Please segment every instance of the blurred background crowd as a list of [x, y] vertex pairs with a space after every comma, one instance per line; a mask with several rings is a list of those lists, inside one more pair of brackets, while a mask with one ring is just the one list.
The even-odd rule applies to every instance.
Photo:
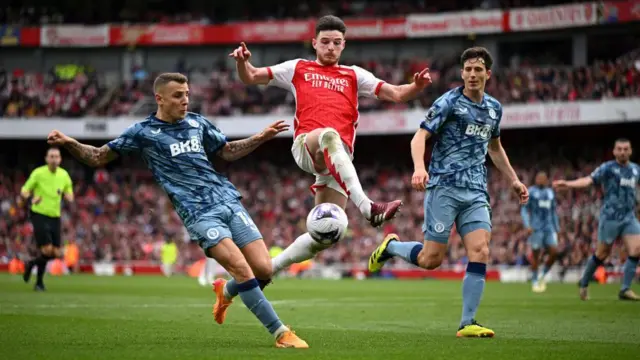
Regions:
[[[78, 117], [85, 115], [97, 115], [116, 116], [129, 114], [133, 106], [151, 92], [151, 85], [156, 74], [144, 72], [144, 77], [123, 82], [112, 91], [101, 85], [94, 70], [89, 67], [81, 67], [61, 65], [47, 73], [29, 73], [19, 69], [9, 72], [0, 68], [0, 115], [7, 117], [30, 117], [53, 116]], [[595, 61], [592, 65], [581, 67], [540, 65], [526, 58], [515, 66], [496, 70], [486, 90], [504, 104], [561, 101], [594, 100], [640, 96], [640, 54], [630, 53], [617, 59], [605, 61]], [[224, 63], [219, 63], [212, 69], [194, 68], [183, 71], [189, 76], [194, 105], [191, 110], [210, 116], [221, 116], [263, 114], [289, 114], [293, 112], [296, 100], [288, 91], [272, 86], [247, 86], [241, 83], [235, 74], [235, 69]], [[459, 66], [456, 57], [434, 61], [398, 60], [394, 62], [372, 61], [353, 63], [369, 70], [381, 79], [394, 84], [406, 83], [412, 79], [414, 73], [428, 66], [435, 81], [432, 87], [422, 93], [416, 100], [406, 104], [392, 104], [364, 98], [359, 105], [362, 112], [377, 110], [410, 108], [415, 107], [428, 108], [435, 99], [449, 88], [462, 85], [459, 75]], [[144, 70], [136, 68], [136, 73]], [[70, 66], [72, 71], [66, 71]]]
[[[190, 109], [212, 118], [269, 114], [287, 119], [294, 110], [295, 97], [281, 89], [267, 86], [245, 86], [238, 80], [233, 64], [225, 57], [232, 46], [93, 49], [2, 49], [0, 57], [0, 120], [51, 117], [61, 120], [68, 118], [133, 116], [140, 118], [154, 109], [151, 85], [158, 71], [178, 71], [188, 75], [192, 92]], [[640, 97], [640, 34], [637, 23], [622, 27], [558, 30], [551, 36], [495, 35], [496, 65], [486, 91], [506, 105]], [[63, 205], [63, 241], [78, 245], [80, 262], [159, 260], [161, 244], [171, 240], [179, 246], [179, 264], [187, 264], [203, 257], [201, 250], [189, 239], [169, 201], [140, 160], [126, 158], [97, 171], [78, 164], [65, 152], [63, 164], [74, 180], [75, 203]], [[239, 0], [231, 2], [187, 1], [183, 3], [143, 0], [99, 2], [65, 0], [44, 6], [39, 1], [8, 1], [0, 7], [0, 22], [4, 28], [58, 24], [146, 23], [161, 24], [226, 24], [242, 21], [308, 19], [327, 14], [363, 18], [470, 10], [528, 8], [569, 3], [555, 0], [409, 0], [385, 1], [371, 0], [318, 2], [285, 0], [273, 4]], [[380, 230], [371, 228], [349, 204], [350, 232], [345, 240], [320, 255], [318, 262], [365, 265], [368, 257], [385, 233], [396, 232], [405, 240], [422, 240], [423, 194], [410, 190], [411, 166], [407, 135], [359, 137], [355, 156], [360, 178], [371, 199], [383, 201], [400, 198], [406, 202], [402, 215]], [[287, 247], [305, 228], [304, 221], [314, 202], [308, 189], [313, 179], [294, 166], [289, 149], [291, 139], [279, 139], [233, 166], [218, 164], [244, 195], [244, 202], [269, 246]], [[394, 85], [409, 82], [415, 72], [429, 66], [434, 83], [415, 100], [405, 104], [392, 104], [364, 98], [359, 104], [361, 112], [410, 108], [425, 109], [446, 90], [461, 85], [458, 56], [463, 48], [476, 43], [476, 33], [465, 39], [406, 39], [395, 41], [349, 42], [344, 56], [346, 64], [359, 65]], [[637, 126], [609, 126], [570, 128], [511, 130], [502, 132], [508, 153], [524, 184], [531, 184], [538, 168], [547, 171], [552, 179], [583, 177], [608, 158], [614, 138], [637, 133]], [[0, 263], [15, 256], [26, 257], [32, 249], [33, 230], [28, 220], [28, 209], [16, 201], [30, 171], [41, 164], [46, 148], [41, 141], [5, 139], [0, 157]], [[596, 188], [559, 195], [561, 265], [568, 267], [583, 265], [595, 244], [602, 191]], [[515, 198], [504, 179], [491, 168], [489, 182], [494, 227], [491, 248], [491, 265], [527, 265], [530, 254]], [[255, 64], [266, 65], [296, 57], [312, 57], [308, 43], [295, 45], [254, 45]], [[454, 228], [445, 267], [466, 262], [463, 246]], [[623, 254], [615, 251], [609, 262], [618, 264]], [[576, 56], [575, 43], [583, 44], [584, 56]], [[123, 67], [127, 58], [138, 59]], [[402, 149], [388, 154], [387, 148]]]
[[[138, 159], [126, 158], [107, 168], [91, 170], [66, 157], [63, 163], [74, 179], [75, 203], [64, 205], [63, 218], [64, 240], [78, 244], [81, 260], [88, 262], [99, 260], [112, 261], [159, 260], [161, 245], [169, 239], [179, 245], [179, 263], [186, 264], [203, 257], [199, 247], [190, 240], [166, 195], [154, 182], [150, 173]], [[214, 160], [218, 168], [225, 172], [243, 195], [245, 204], [269, 246], [285, 247], [304, 231], [306, 215], [313, 206], [313, 199], [308, 189], [314, 179], [295, 167], [287, 147], [289, 139], [278, 139], [255, 155], [231, 165]], [[408, 154], [400, 154], [394, 159], [376, 150], [379, 139], [364, 138], [359, 141], [356, 152], [357, 166], [362, 184], [372, 199], [384, 201], [400, 198], [405, 202], [402, 214], [381, 230], [372, 228], [350, 203], [348, 210], [350, 230], [346, 239], [330, 250], [323, 252], [318, 260], [323, 262], [365, 265], [369, 255], [385, 234], [395, 231], [403, 240], [422, 241], [423, 193], [412, 191], [410, 184], [412, 170]], [[575, 145], [571, 139], [564, 147], [534, 142], [524, 148], [506, 145], [516, 170], [525, 184], [532, 184], [537, 170], [547, 171], [552, 179], [565, 178], [569, 179], [587, 175], [603, 161], [610, 159], [611, 144], [600, 143], [596, 146]], [[558, 211], [561, 221], [561, 231], [558, 237], [562, 264], [568, 267], [582, 265], [590, 254], [597, 238], [597, 224], [603, 191], [594, 187], [586, 190], [560, 194]], [[20, 163], [18, 167], [6, 166], [0, 174], [0, 258], [29, 252], [33, 233], [26, 208], [18, 205], [18, 194], [28, 175], [27, 170], [38, 164], [41, 154], [34, 149], [21, 155], [18, 160], [5, 158], [6, 164]], [[530, 254], [520, 216], [520, 207], [508, 183], [495, 169], [490, 168], [489, 184], [494, 228], [491, 245], [491, 265], [528, 265]], [[465, 264], [466, 260], [463, 245], [454, 228], [445, 265]], [[392, 139], [393, 147], [405, 149], [409, 139], [403, 136]], [[517, 134], [507, 145], [525, 141], [524, 134]], [[615, 253], [611, 260], [614, 265], [620, 261], [621, 253]]]

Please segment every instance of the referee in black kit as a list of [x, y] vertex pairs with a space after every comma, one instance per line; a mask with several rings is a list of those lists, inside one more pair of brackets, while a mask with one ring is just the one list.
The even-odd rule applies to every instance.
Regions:
[[47, 263], [51, 259], [61, 256], [61, 232], [60, 219], [62, 198], [71, 203], [74, 198], [72, 181], [67, 171], [60, 167], [61, 157], [59, 148], [49, 148], [45, 158], [46, 164], [33, 170], [20, 192], [23, 199], [31, 198], [31, 221], [34, 229], [34, 233], [39, 252], [37, 257], [27, 263], [23, 276], [24, 282], [29, 282], [33, 267], [37, 267], [37, 281], [33, 290], [40, 291], [46, 290], [43, 281]]

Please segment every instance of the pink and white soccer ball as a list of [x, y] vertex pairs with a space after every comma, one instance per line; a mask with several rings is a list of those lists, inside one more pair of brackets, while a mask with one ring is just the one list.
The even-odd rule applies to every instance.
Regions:
[[321, 244], [328, 245], [334, 244], [343, 239], [346, 234], [348, 223], [348, 219], [346, 213], [340, 206], [330, 203], [323, 203], [314, 207], [309, 214], [307, 218], [307, 230], [313, 239]]

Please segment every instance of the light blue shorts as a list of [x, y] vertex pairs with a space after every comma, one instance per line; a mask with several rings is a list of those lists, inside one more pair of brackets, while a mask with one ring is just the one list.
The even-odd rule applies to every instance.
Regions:
[[192, 239], [197, 241], [202, 249], [206, 250], [216, 245], [224, 238], [230, 238], [239, 248], [243, 248], [250, 243], [257, 240], [262, 239], [262, 235], [243, 205], [238, 201], [215, 205], [210, 211], [200, 217], [197, 222], [186, 227]]
[[533, 250], [538, 250], [554, 246], [557, 246], [558, 241], [557, 238], [557, 233], [553, 231], [534, 231], [529, 238], [528, 241], [530, 245]]
[[426, 240], [434, 241], [445, 244], [448, 243], [449, 236], [454, 223], [455, 222], [458, 233], [463, 237], [467, 234], [478, 229], [483, 229], [491, 232], [491, 213], [487, 193], [479, 190], [455, 187], [443, 186], [436, 186], [427, 189], [424, 201], [424, 223], [422, 229]]
[[631, 217], [621, 220], [614, 220], [600, 219], [598, 229], [598, 241], [602, 242], [609, 245], [613, 244], [616, 239], [625, 235], [636, 235], [640, 234], [640, 223], [636, 217]]

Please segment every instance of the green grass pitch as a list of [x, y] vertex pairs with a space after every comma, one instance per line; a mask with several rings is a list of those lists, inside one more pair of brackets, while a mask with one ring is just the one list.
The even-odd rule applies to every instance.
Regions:
[[195, 280], [183, 277], [98, 277], [85, 275], [47, 278], [48, 293], [36, 293], [20, 277], [3, 274], [0, 278], [0, 351], [5, 359], [275, 359], [428, 359], [488, 359], [492, 360], [523, 359], [635, 359], [640, 351], [640, 303], [617, 301], [618, 285], [591, 285], [591, 301], [580, 302], [575, 285], [551, 284], [544, 294], [532, 294], [528, 284], [512, 284], [488, 283], [477, 320], [497, 332], [494, 339], [459, 339], [455, 337], [461, 309], [460, 282], [438, 281], [356, 280], [278, 280], [265, 291], [281, 318], [309, 343], [312, 348], [305, 350], [275, 349], [273, 340], [238, 299], [230, 308], [226, 323], [221, 326], [212, 321], [211, 306], [214, 297], [210, 287], [200, 287]]

